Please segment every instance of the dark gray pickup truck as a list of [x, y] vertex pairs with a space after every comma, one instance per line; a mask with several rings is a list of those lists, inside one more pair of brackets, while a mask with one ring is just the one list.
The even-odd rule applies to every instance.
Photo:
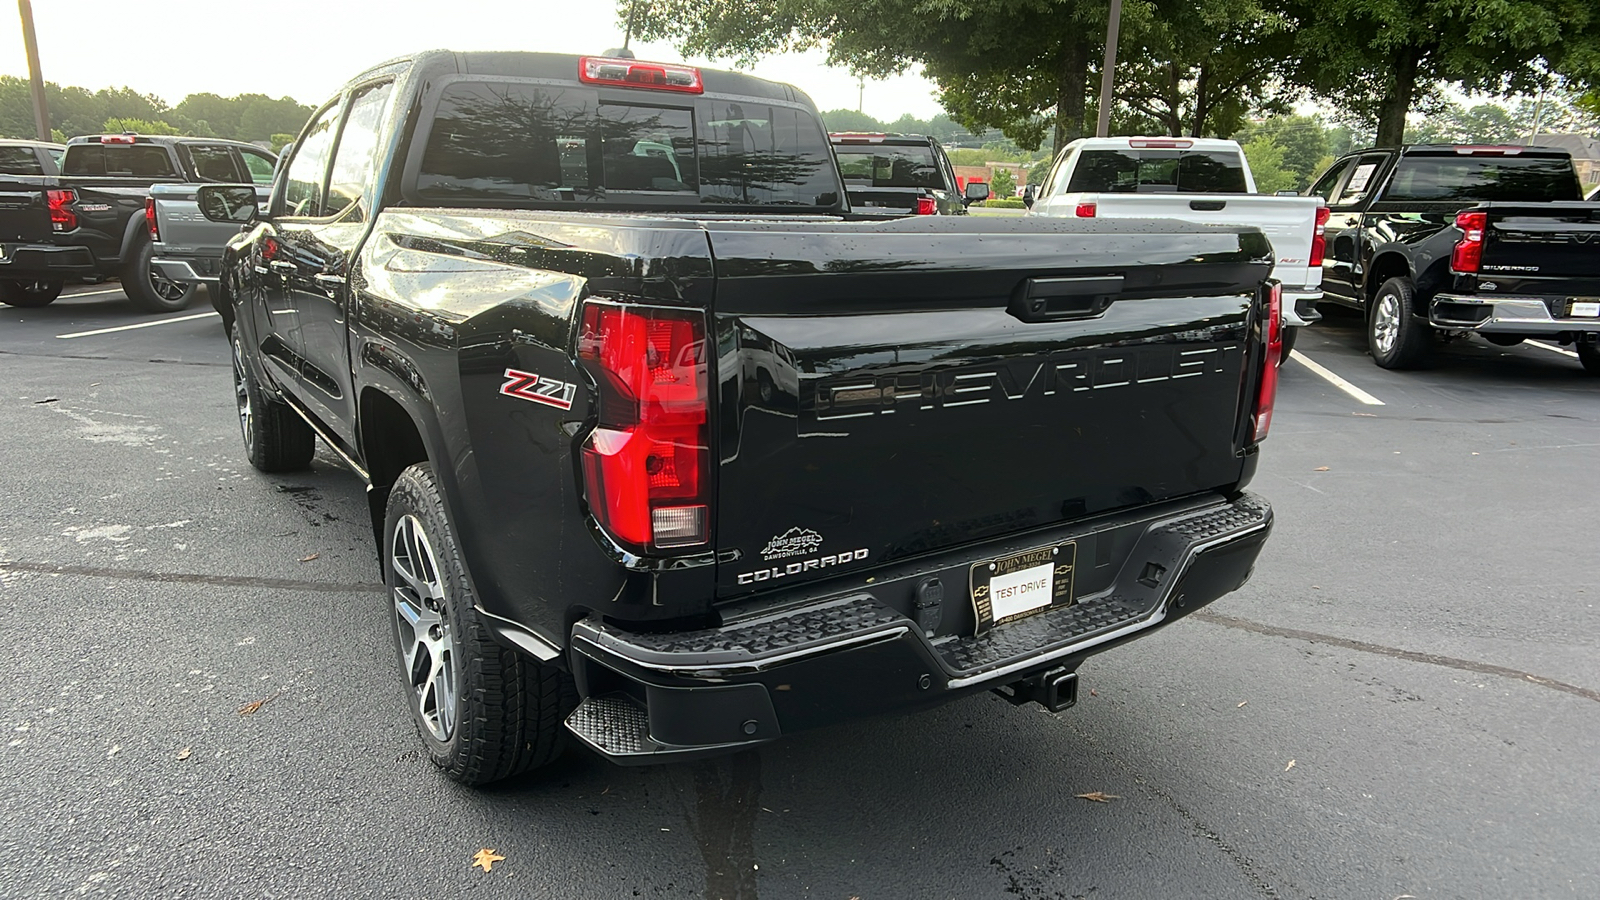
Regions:
[[551, 761], [568, 734], [617, 763], [645, 763], [730, 752], [834, 721], [919, 708], [985, 689], [1059, 709], [1074, 702], [1078, 664], [1212, 602], [1247, 580], [1273, 521], [1268, 503], [1246, 492], [1272, 415], [1281, 338], [1270, 246], [1258, 230], [1165, 223], [923, 217], [857, 221], [814, 107], [798, 89], [738, 74], [608, 57], [432, 51], [365, 71], [315, 114], [258, 211], [251, 185], [201, 187], [200, 209], [247, 226], [226, 248], [220, 287], [232, 309], [237, 403], [249, 461], [266, 472], [305, 467], [321, 439], [366, 483], [408, 709], [435, 764], [463, 783], [489, 782]]

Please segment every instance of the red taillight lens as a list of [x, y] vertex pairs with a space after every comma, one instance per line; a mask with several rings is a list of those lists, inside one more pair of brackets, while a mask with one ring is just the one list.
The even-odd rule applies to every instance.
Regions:
[[53, 232], [71, 231], [78, 227], [78, 218], [75, 212], [68, 207], [77, 200], [75, 191], [69, 190], [47, 190], [46, 197]]
[[152, 241], [158, 242], [161, 240], [158, 227], [156, 216], [155, 202], [153, 198], [146, 198], [145, 205], [145, 212], [149, 233]]
[[1451, 258], [1451, 270], [1463, 274], [1477, 274], [1480, 269], [1485, 233], [1487, 226], [1487, 212], [1468, 211], [1458, 214], [1455, 221], [1456, 227], [1462, 231], [1462, 237], [1454, 246]]
[[918, 197], [916, 202], [915, 215], [934, 215], [937, 211], [935, 198], [930, 197]]
[[698, 94], [704, 91], [700, 69], [688, 66], [639, 62], [629, 59], [597, 57], [581, 57], [580, 61], [579, 80], [587, 84], [611, 85]]
[[1266, 338], [1264, 365], [1260, 377], [1253, 419], [1253, 442], [1261, 442], [1267, 435], [1271, 424], [1278, 382], [1278, 371], [1282, 355], [1282, 285], [1273, 281], [1268, 288], [1267, 318], [1263, 325], [1262, 331]]
[[598, 426], [582, 447], [587, 499], [592, 513], [617, 540], [638, 551], [695, 546], [709, 541], [709, 463], [708, 390], [704, 318], [699, 312], [590, 303], [584, 307], [578, 357], [598, 385]]
[[1322, 266], [1325, 258], [1326, 236], [1326, 227], [1331, 215], [1330, 209], [1324, 205], [1317, 209], [1313, 236], [1308, 265], [1313, 268]]
[[1093, 203], [1079, 203], [1075, 209], [1075, 216], [1080, 217], [1089, 218], [1096, 217], [1097, 211], [1097, 204]]

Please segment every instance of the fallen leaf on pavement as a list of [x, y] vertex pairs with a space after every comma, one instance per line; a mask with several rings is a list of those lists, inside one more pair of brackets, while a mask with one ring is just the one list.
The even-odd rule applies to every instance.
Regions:
[[253, 702], [245, 704], [238, 709], [239, 716], [249, 716], [254, 714], [260, 710], [265, 704], [282, 694], [282, 691]]
[[486, 872], [490, 872], [494, 862], [502, 861], [506, 858], [496, 854], [494, 850], [487, 848], [481, 848], [473, 857], [472, 867], [480, 867]]
[[179, 751], [176, 756], [177, 760], [182, 761], [187, 759], [190, 757], [192, 749], [191, 747], [186, 746]]
[[1236, 708], [1241, 708], [1245, 706], [1248, 702], [1247, 700], [1242, 702], [1238, 703]]
[[303, 563], [318, 559], [321, 554], [314, 552], [306, 556], [300, 558], [299, 561]]
[[1075, 795], [1078, 798], [1100, 803], [1108, 803], [1114, 799], [1120, 799], [1119, 795], [1111, 795], [1098, 791]]
[[1286, 772], [1295, 767], [1296, 765], [1296, 760], [1291, 759], [1286, 766], [1284, 770]]
[[1322, 466], [1314, 469], [1314, 471], [1323, 472], [1330, 471], [1330, 467], [1326, 466]]

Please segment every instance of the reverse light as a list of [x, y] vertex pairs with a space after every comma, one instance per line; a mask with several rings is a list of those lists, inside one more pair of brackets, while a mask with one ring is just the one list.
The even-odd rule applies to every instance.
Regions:
[[62, 232], [74, 230], [78, 227], [78, 218], [76, 212], [70, 208], [70, 204], [76, 202], [77, 196], [75, 190], [47, 190], [46, 195], [47, 204], [53, 232]]
[[704, 91], [700, 70], [694, 67], [655, 63], [640, 62], [630, 59], [598, 57], [582, 57], [579, 61], [579, 80], [585, 84], [610, 85], [698, 94]]
[[1269, 285], [1266, 319], [1262, 329], [1266, 339], [1265, 344], [1264, 365], [1259, 378], [1257, 397], [1252, 418], [1253, 424], [1252, 441], [1258, 443], [1266, 437], [1270, 428], [1278, 385], [1278, 372], [1283, 352], [1282, 317], [1282, 284], [1275, 281]]
[[1074, 216], [1082, 218], [1091, 218], [1096, 217], [1097, 211], [1097, 203], [1080, 203], [1076, 205]]
[[1468, 211], [1457, 214], [1455, 226], [1462, 231], [1462, 236], [1454, 246], [1451, 255], [1451, 270], [1459, 274], [1477, 274], [1480, 269], [1485, 233], [1487, 226], [1487, 213], [1480, 211]]
[[145, 201], [145, 212], [149, 234], [153, 242], [161, 242], [156, 215], [155, 202], [153, 197], [147, 197]]
[[1321, 206], [1317, 208], [1313, 235], [1308, 264], [1311, 267], [1322, 267], [1325, 258], [1326, 238], [1326, 227], [1331, 215], [1330, 209], [1326, 206]]
[[692, 311], [591, 302], [584, 306], [578, 345], [579, 361], [594, 379], [598, 389], [598, 426], [582, 446], [586, 496], [592, 514], [614, 538], [636, 552], [703, 545], [709, 541], [709, 399], [703, 314]]
[[918, 197], [916, 201], [915, 215], [933, 215], [937, 213], [936, 200], [931, 197]]

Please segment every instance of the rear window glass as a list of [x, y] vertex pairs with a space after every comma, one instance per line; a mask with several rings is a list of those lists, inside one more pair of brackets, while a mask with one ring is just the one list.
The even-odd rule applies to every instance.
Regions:
[[837, 183], [819, 122], [803, 111], [761, 104], [647, 95], [630, 102], [601, 101], [597, 91], [516, 83], [458, 82], [444, 89], [417, 168], [415, 195], [425, 202], [452, 203], [470, 202], [640, 206], [698, 206], [706, 204], [830, 206], [838, 202]]
[[1086, 150], [1080, 154], [1066, 192], [1146, 192], [1243, 193], [1248, 190], [1239, 153], [1166, 150]]
[[835, 148], [840, 170], [848, 186], [870, 186], [876, 188], [922, 188], [943, 189], [945, 185], [931, 145], [910, 146], [847, 144], [836, 144]]
[[69, 146], [62, 165], [64, 175], [99, 175], [150, 178], [171, 178], [177, 176], [166, 146], [153, 144], [75, 144]]
[[0, 174], [23, 175], [44, 175], [42, 164], [33, 149], [29, 147], [0, 146]]
[[1571, 159], [1485, 156], [1456, 156], [1406, 155], [1400, 162], [1382, 200], [1458, 202], [1502, 201], [1533, 202], [1583, 199]]

